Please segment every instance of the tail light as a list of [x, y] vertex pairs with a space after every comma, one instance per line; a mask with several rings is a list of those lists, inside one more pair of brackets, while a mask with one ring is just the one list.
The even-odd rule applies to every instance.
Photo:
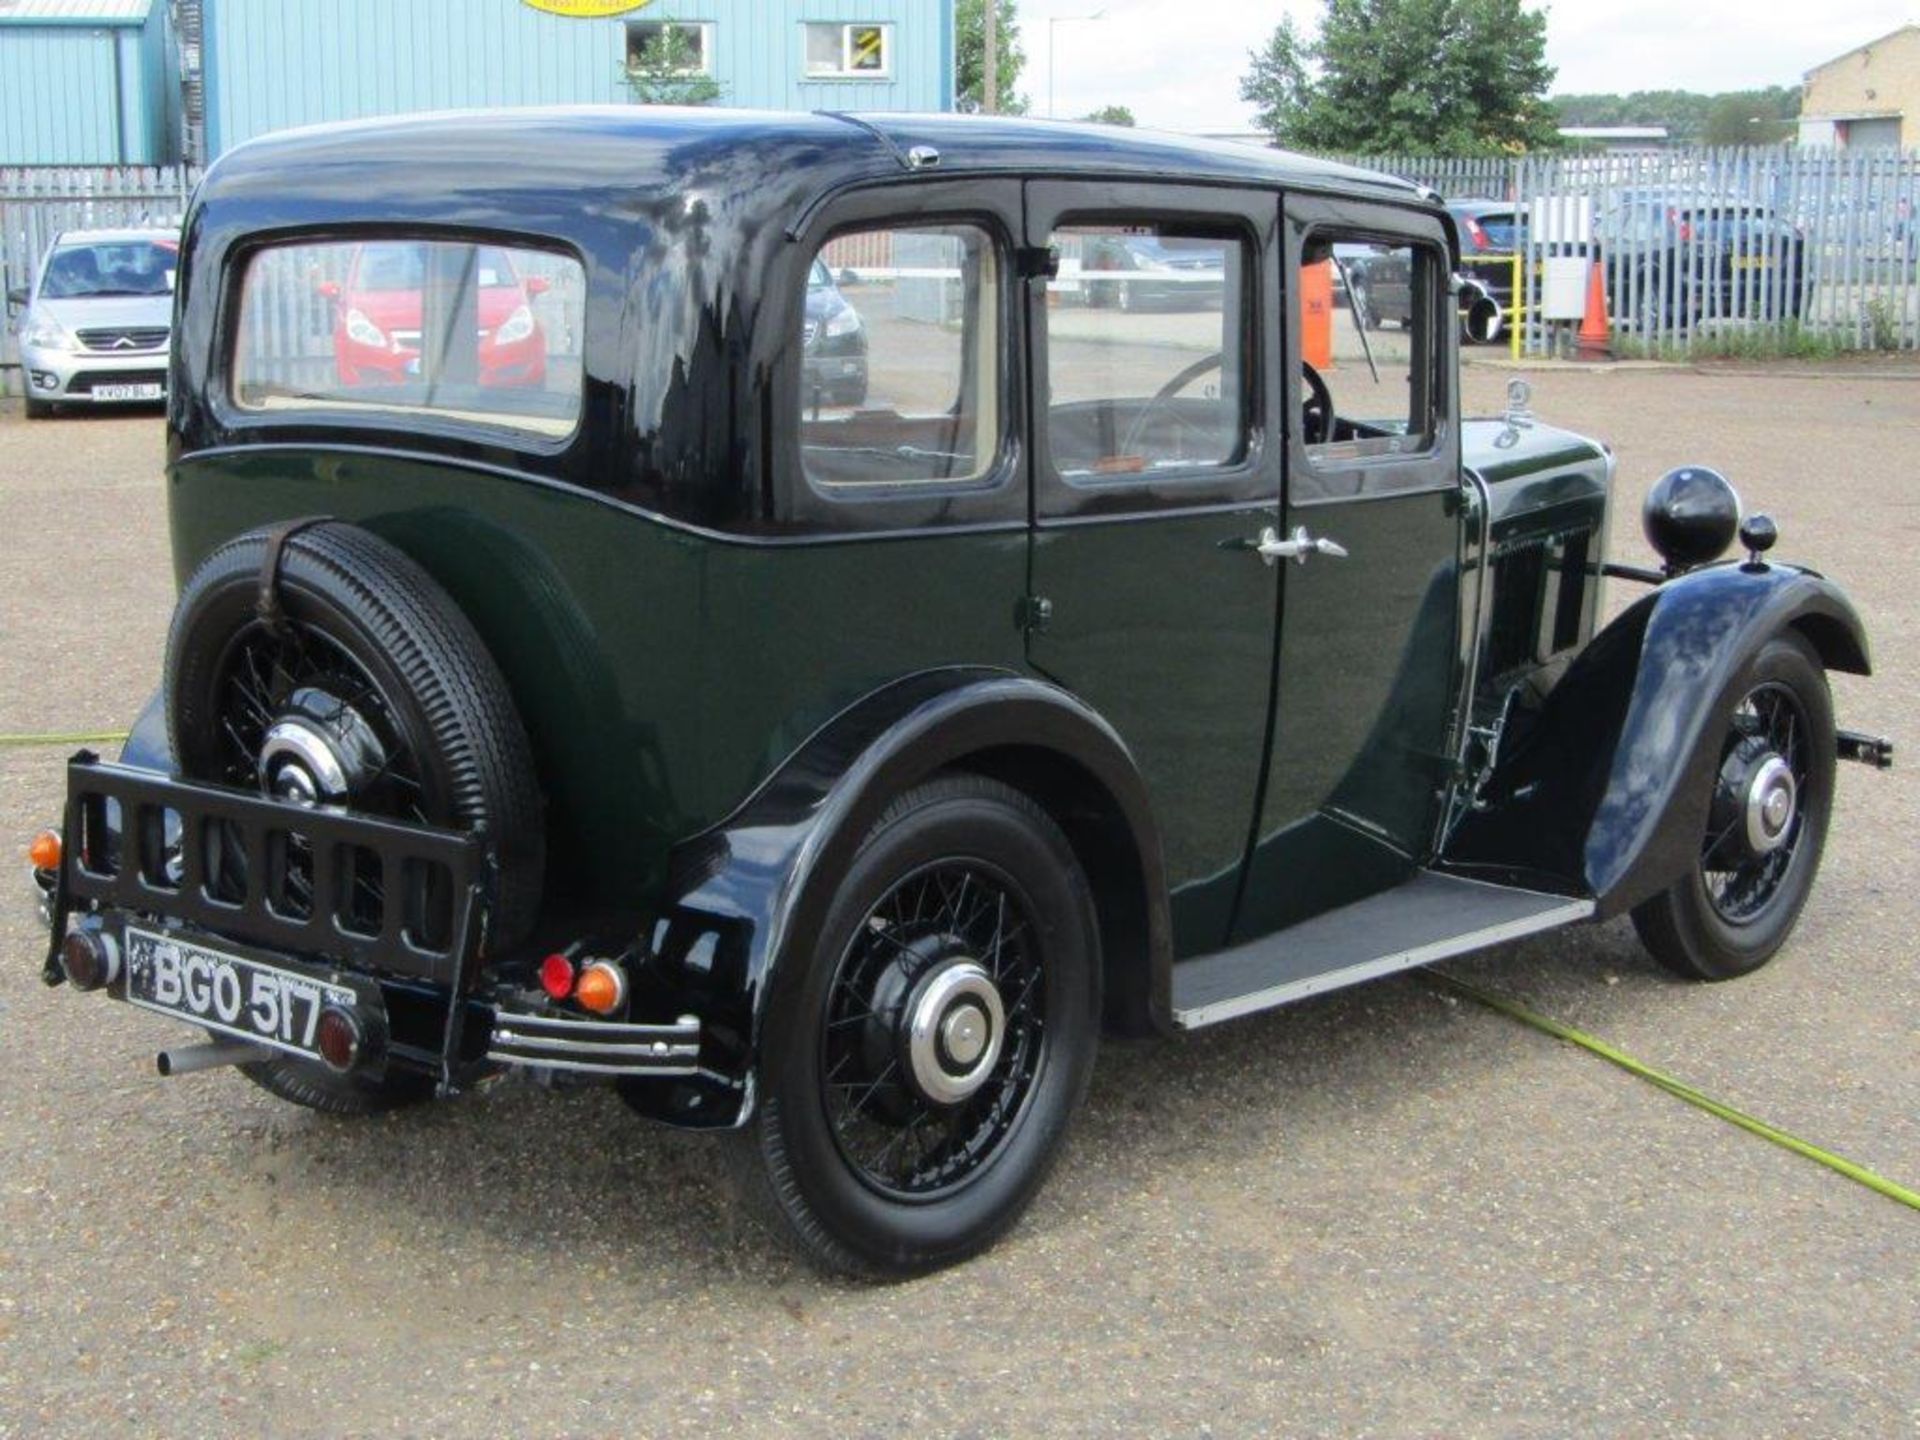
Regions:
[[1690, 243], [1693, 236], [1693, 228], [1690, 220], [1682, 216], [1678, 209], [1670, 208], [1668, 212], [1668, 222], [1676, 226], [1679, 241], [1683, 244]]
[[555, 1001], [564, 1001], [572, 996], [576, 979], [575, 963], [566, 955], [556, 952], [547, 956], [542, 962], [539, 972], [539, 979], [543, 990]]
[[1483, 227], [1473, 217], [1464, 217], [1464, 225], [1468, 236], [1475, 250], [1484, 251], [1490, 248], [1490, 241]]
[[55, 871], [59, 868], [62, 856], [62, 838], [56, 831], [44, 830], [34, 837], [28, 848], [28, 859], [34, 869], [40, 871]]
[[120, 953], [118, 943], [113, 936], [97, 930], [77, 929], [68, 934], [61, 943], [59, 955], [61, 969], [68, 983], [77, 991], [87, 992], [97, 990], [117, 979], [120, 967]]
[[328, 1067], [341, 1075], [351, 1071], [359, 1059], [364, 1041], [364, 1033], [357, 1019], [347, 1011], [331, 1006], [322, 1011], [316, 1028], [315, 1047]]
[[603, 960], [593, 960], [583, 967], [575, 991], [574, 1000], [583, 1008], [595, 1014], [608, 1015], [619, 1009], [626, 999], [626, 981], [624, 971], [616, 964]]

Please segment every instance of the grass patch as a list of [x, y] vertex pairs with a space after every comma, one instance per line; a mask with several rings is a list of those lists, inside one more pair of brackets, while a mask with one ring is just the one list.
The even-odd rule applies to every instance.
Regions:
[[1613, 349], [1618, 358], [1672, 361], [1725, 360], [1744, 361], [1796, 360], [1832, 360], [1861, 351], [1850, 332], [1830, 327], [1814, 327], [1791, 321], [1778, 325], [1726, 328], [1696, 332], [1689, 341], [1646, 342], [1631, 336], [1616, 336]]

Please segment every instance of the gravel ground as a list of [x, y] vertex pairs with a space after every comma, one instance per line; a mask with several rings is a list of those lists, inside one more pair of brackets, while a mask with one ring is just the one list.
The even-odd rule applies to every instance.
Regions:
[[[547, 1095], [511, 1085], [377, 1122], [335, 1123], [275, 1103], [228, 1071], [162, 1083], [150, 1061], [177, 1026], [37, 984], [38, 936], [22, 886], [0, 895], [0, 1346], [0, 1435], [630, 1435], [712, 1429], [761, 1433], [1136, 1433], [1890, 1435], [1920, 1429], [1915, 1280], [1920, 1274], [1920, 1215], [1411, 976], [1171, 1042], [1108, 1047], [1062, 1165], [1023, 1226], [983, 1260], [911, 1285], [864, 1289], [820, 1279], [734, 1219], [709, 1145], [635, 1122], [608, 1094]], [[1457, 968], [1908, 1185], [1920, 1184], [1920, 984], [1911, 961], [1917, 782], [1912, 766], [1883, 776], [1844, 766], [1823, 881], [1788, 952], [1756, 978], [1715, 988], [1669, 982], [1620, 923], [1513, 945]], [[1920, 544], [1920, 375], [1544, 371], [1533, 374], [1539, 413], [1614, 441], [1622, 459], [1613, 553], [1641, 557], [1636, 504], [1659, 468], [1685, 459], [1719, 465], [1782, 525], [1782, 550], [1841, 576], [1870, 620], [1881, 675], [1836, 683], [1841, 722], [1906, 737], [1920, 700], [1912, 553]], [[169, 608], [159, 422], [150, 416], [28, 424], [0, 409], [0, 731], [124, 725], [154, 682]], [[23, 836], [57, 807], [58, 751], [0, 749], [0, 836]], [[1469, 409], [1497, 409], [1504, 372], [1468, 372]]]

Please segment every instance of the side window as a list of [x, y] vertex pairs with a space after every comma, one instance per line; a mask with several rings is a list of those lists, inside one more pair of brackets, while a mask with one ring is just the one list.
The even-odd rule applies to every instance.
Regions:
[[989, 233], [976, 225], [864, 228], [829, 239], [810, 265], [796, 339], [801, 356], [798, 403], [804, 472], [822, 487], [951, 483], [979, 480], [992, 469], [1001, 436], [1003, 279], [1000, 255]]
[[1054, 466], [1067, 478], [1086, 482], [1181, 470], [1215, 471], [1241, 461], [1247, 449], [1249, 380], [1244, 319], [1250, 245], [1238, 236], [1169, 224], [1065, 226], [1049, 238], [1059, 257], [1059, 273], [1049, 286], [1047, 324], [1047, 439]]
[[[1302, 431], [1309, 459], [1316, 465], [1337, 466], [1371, 458], [1421, 454], [1434, 445], [1437, 349], [1434, 321], [1441, 268], [1437, 252], [1425, 246], [1321, 233], [1308, 240], [1296, 289], [1301, 301], [1302, 355], [1308, 369], [1324, 384], [1330, 408], [1306, 385]], [[1331, 290], [1332, 306], [1319, 308], [1325, 323], [1315, 328], [1313, 296]]]

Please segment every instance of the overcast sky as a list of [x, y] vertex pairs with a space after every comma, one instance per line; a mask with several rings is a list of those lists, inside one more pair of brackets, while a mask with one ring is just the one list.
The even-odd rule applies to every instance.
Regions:
[[[1249, 51], [1263, 42], [1286, 13], [1308, 28], [1323, 8], [1314, 0], [1020, 0], [1028, 66], [1020, 85], [1038, 116], [1048, 113], [1050, 36], [1058, 39], [1054, 76], [1057, 114], [1071, 118], [1108, 103], [1128, 104], [1141, 124], [1184, 130], [1247, 129], [1251, 112], [1237, 97]], [[1548, 60], [1559, 69], [1553, 90], [1584, 92], [1674, 88], [1709, 92], [1798, 82], [1808, 68], [1912, 20], [1920, 20], [1920, 0], [1583, 0], [1560, 0], [1548, 8]], [[1104, 8], [1103, 19], [1049, 21], [1051, 17], [1085, 16]]]

